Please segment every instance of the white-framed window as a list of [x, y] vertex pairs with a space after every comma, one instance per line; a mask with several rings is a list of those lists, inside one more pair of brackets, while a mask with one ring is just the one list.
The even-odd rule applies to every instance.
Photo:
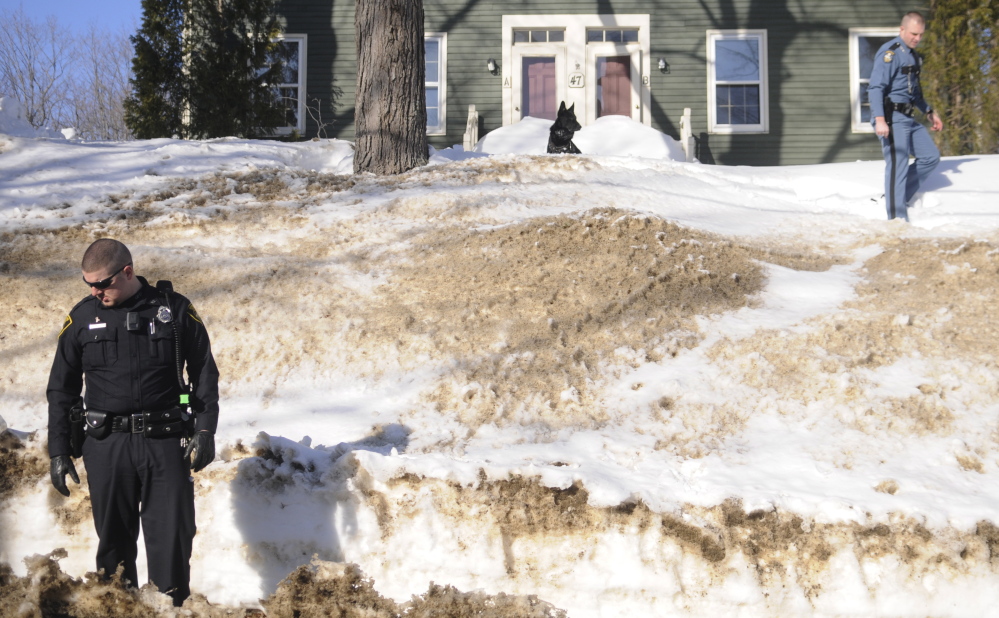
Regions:
[[766, 133], [768, 129], [768, 93], [767, 30], [726, 30], [722, 31], [708, 31], [707, 35], [709, 124], [709, 131], [715, 133]]
[[427, 126], [427, 135], [442, 135], [446, 133], [446, 33], [427, 33], [425, 38], [426, 94]]
[[561, 43], [565, 41], [565, 29], [535, 29], [521, 28], [513, 30], [514, 38], [514, 44], [533, 43]]
[[875, 55], [881, 46], [898, 35], [898, 28], [851, 28], [849, 34], [851, 115], [853, 132], [870, 133], [874, 130], [870, 122], [870, 105], [867, 93], [871, 72], [877, 59]]
[[297, 130], [301, 135], [305, 130], [306, 98], [306, 82], [307, 34], [284, 34], [274, 38], [277, 46], [271, 51], [272, 62], [280, 61], [281, 69], [271, 86], [279, 103], [284, 111], [285, 123], [275, 131], [279, 134], [289, 134]]
[[637, 43], [639, 39], [639, 28], [602, 28], [587, 28], [587, 43], [601, 42], [624, 43]]

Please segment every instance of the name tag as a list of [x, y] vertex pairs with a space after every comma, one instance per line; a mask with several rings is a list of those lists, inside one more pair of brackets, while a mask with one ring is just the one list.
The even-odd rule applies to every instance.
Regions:
[[89, 325], [89, 329], [101, 329], [106, 328], [107, 324], [105, 323], [95, 323]]

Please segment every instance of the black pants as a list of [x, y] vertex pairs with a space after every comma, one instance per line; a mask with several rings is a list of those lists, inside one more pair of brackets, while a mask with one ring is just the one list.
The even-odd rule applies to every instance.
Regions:
[[98, 570], [103, 569], [106, 578], [112, 575], [120, 564], [124, 565], [124, 577], [137, 586], [136, 559], [140, 520], [145, 543], [149, 578], [159, 589], [172, 597], [178, 607], [189, 595], [190, 559], [195, 532], [194, 491], [188, 462], [183, 456], [184, 450], [178, 438], [144, 438], [141, 434], [113, 433], [103, 440], [88, 439], [84, 442], [83, 457], [87, 473], [94, 520], [99, 540], [96, 563]]

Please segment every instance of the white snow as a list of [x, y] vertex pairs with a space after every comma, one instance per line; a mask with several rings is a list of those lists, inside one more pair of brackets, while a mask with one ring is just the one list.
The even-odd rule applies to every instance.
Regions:
[[[584, 127], [573, 136], [573, 141], [582, 152], [591, 155], [611, 155], [684, 161], [685, 157], [681, 146], [670, 137], [654, 129], [642, 125], [622, 116], [607, 116], [599, 119], [593, 124]], [[497, 129], [485, 135], [475, 147], [474, 152], [489, 154], [545, 154], [552, 121], [528, 116], [518, 123]]]
[[34, 137], [41, 138], [45, 137], [61, 139], [72, 138], [75, 134], [74, 129], [66, 129], [65, 133], [54, 129], [35, 129], [29, 122], [24, 109], [20, 102], [10, 97], [0, 97], [0, 134], [19, 137]]
[[[363, 378], [341, 367], [283, 366], [264, 326], [237, 332], [205, 315], [216, 348], [225, 349], [236, 337], [265, 349], [239, 379], [224, 375], [218, 461], [198, 478], [198, 521], [192, 587], [214, 602], [253, 605], [292, 569], [312, 557], [359, 563], [382, 593], [401, 600], [424, 591], [431, 580], [468, 589], [536, 594], [577, 616], [678, 615], [999, 615], [999, 580], [993, 567], [908, 578], [894, 556], [862, 561], [846, 550], [831, 557], [822, 576], [823, 590], [808, 599], [799, 589], [764, 588], [744, 555], [730, 555], [724, 580], [662, 541], [656, 529], [594, 534], [588, 559], [564, 568], [545, 539], [515, 538], [505, 550], [532, 556], [539, 578], [527, 581], [508, 578], [502, 542], [476, 533], [474, 511], [455, 528], [437, 515], [433, 494], [393, 484], [403, 474], [470, 487], [484, 478], [537, 477], [545, 487], [585, 486], [593, 508], [640, 500], [654, 512], [681, 514], [683, 505], [709, 508], [739, 497], [746, 511], [774, 509], [798, 514], [811, 525], [855, 523], [866, 526], [910, 518], [931, 530], [973, 531], [980, 520], [999, 521], [999, 467], [990, 435], [999, 424], [999, 403], [989, 399], [990, 365], [905, 354], [883, 366], [820, 376], [812, 401], [787, 402], [779, 393], [736, 380], [736, 365], [768, 362], [756, 354], [719, 359], [711, 347], [720, 340], [738, 342], [767, 331], [789, 338], [812, 332], [817, 316], [850, 316], [865, 262], [883, 251], [882, 239], [997, 239], [999, 156], [948, 157], [931, 178], [909, 224], [884, 221], [882, 161], [767, 168], [712, 166], [682, 162], [682, 152], [669, 137], [629, 120], [612, 117], [585, 128], [573, 140], [585, 154], [552, 171], [515, 165], [526, 156], [544, 154], [549, 122], [529, 119], [486, 135], [471, 153], [454, 148], [435, 153], [426, 176], [311, 201], [297, 193], [299, 224], [216, 237], [197, 234], [196, 222], [259, 205], [253, 196], [231, 194], [215, 213], [190, 205], [194, 192], [160, 200], [146, 230], [191, 225], [188, 235], [175, 236], [162, 251], [183, 254], [188, 268], [216, 267], [219, 278], [252, 262], [248, 246], [275, 257], [306, 241], [344, 248], [318, 253], [310, 269], [339, 277], [357, 295], [378, 286], [382, 273], [348, 274], [349, 247], [362, 234], [373, 247], [440, 220], [486, 230], [544, 215], [574, 214], [605, 206], [648, 213], [699, 230], [748, 239], [770, 238], [838, 248], [852, 260], [815, 273], [768, 264], [766, 288], [754, 305], [727, 314], [698, 317], [703, 342], [657, 361], [621, 348], [596, 401], [611, 421], [595, 428], [556, 428], [489, 422], [467, 432], [458, 419], [439, 414], [420, 397], [447, 372], [438, 362], [412, 367], [377, 358]], [[353, 145], [335, 140], [289, 143], [232, 139], [84, 143], [31, 136], [15, 107], [0, 100], [0, 235], [78, 227], [91, 233], [106, 229], [117, 199], [138, 201], [182, 179], [259, 170], [351, 174]], [[92, 568], [95, 538], [87, 522], [73, 535], [56, 523], [47, 480], [0, 506], [0, 558], [22, 574], [21, 557], [67, 547], [63, 568], [76, 576]], [[954, 384], [952, 433], [892, 434], [857, 430], [855, 420], [864, 411], [825, 400], [820, 389], [861, 388], [871, 400], [910, 396], [926, 383]], [[50, 304], [30, 350], [0, 344], [5, 364], [35, 359], [0, 376], [0, 425], [22, 436], [46, 429], [45, 381], [56, 327], [69, 307]], [[698, 458], [658, 449], [647, 409], [662, 397], [694, 402], [708, 410], [740, 400], [748, 409], [743, 425]], [[376, 512], [361, 502], [369, 491], [410, 503], [411, 518], [386, 535]], [[509, 176], [459, 183], [452, 175], [479, 173], [469, 165], [487, 157], [516, 168]], [[984, 445], [991, 449], [981, 472], [959, 467], [954, 456]], [[276, 459], [239, 458], [237, 442], [280, 454]], [[678, 418], [660, 430], [680, 435], [693, 430]], [[330, 332], [329, 355], [338, 359], [341, 333]], [[887, 478], [904, 489], [892, 494], [873, 489]], [[911, 325], [910, 315], [898, 314], [896, 326]], [[302, 305], [313, 302], [303, 278]], [[578, 401], [578, 392], [564, 391], [563, 402]]]

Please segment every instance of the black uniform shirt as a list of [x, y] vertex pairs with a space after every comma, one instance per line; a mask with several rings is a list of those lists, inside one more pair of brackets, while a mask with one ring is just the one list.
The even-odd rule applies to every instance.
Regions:
[[[174, 329], [180, 326], [182, 353], [191, 387], [190, 406], [196, 418], [196, 430], [216, 431], [218, 416], [218, 370], [211, 351], [208, 333], [189, 300], [179, 294], [169, 293], [169, 304], [161, 293], [140, 276], [142, 287], [134, 296], [118, 306], [107, 308], [93, 295], [79, 302], [67, 317], [60, 335], [47, 389], [49, 408], [49, 455], [70, 455], [69, 434], [69, 409], [78, 401], [85, 378], [86, 388], [84, 399], [87, 409], [116, 414], [127, 414], [168, 409], [179, 405], [181, 390], [178, 375]], [[133, 330], [127, 330], [128, 313], [134, 313]]]

